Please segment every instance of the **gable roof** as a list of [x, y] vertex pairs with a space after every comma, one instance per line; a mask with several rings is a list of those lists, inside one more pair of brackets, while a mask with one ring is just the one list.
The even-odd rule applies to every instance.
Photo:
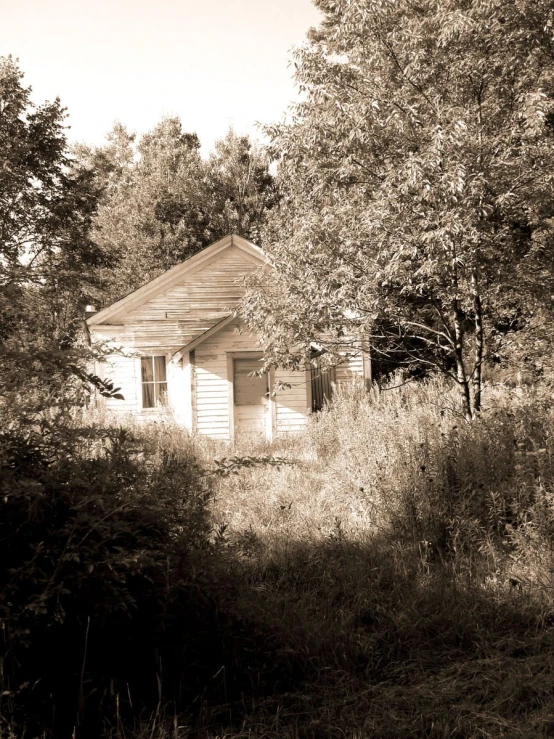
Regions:
[[131, 293], [95, 314], [86, 320], [87, 326], [92, 326], [106, 323], [122, 314], [134, 309], [180, 282], [184, 276], [192, 274], [206, 265], [228, 249], [235, 247], [242, 251], [248, 258], [262, 265], [266, 260], [263, 251], [257, 246], [240, 236], [233, 234], [229, 234], [200, 252], [162, 274]]

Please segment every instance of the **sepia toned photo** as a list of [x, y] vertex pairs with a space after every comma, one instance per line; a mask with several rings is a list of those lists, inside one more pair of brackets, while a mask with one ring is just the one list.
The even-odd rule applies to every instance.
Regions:
[[554, 735], [554, 0], [49, 0], [0, 0], [0, 739], [536, 739]]

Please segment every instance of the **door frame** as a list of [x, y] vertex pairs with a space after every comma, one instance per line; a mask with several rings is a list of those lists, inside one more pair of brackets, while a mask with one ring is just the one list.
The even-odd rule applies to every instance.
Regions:
[[[229, 421], [229, 438], [230, 442], [234, 442], [235, 432], [234, 376], [234, 359], [263, 359], [263, 353], [259, 351], [236, 351], [226, 352], [227, 362], [228, 411]], [[268, 373], [268, 387], [269, 391], [267, 417], [266, 422], [266, 439], [270, 441], [274, 439], [276, 426], [276, 404], [273, 396], [274, 380], [274, 370], [272, 367]]]

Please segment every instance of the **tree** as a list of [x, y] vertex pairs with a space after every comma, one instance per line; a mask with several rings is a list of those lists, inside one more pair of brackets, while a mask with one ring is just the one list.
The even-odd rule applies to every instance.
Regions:
[[207, 243], [205, 217], [201, 211], [200, 196], [203, 179], [202, 163], [197, 135], [183, 132], [178, 118], [166, 118], [135, 144], [135, 137], [118, 122], [107, 136], [107, 145], [97, 148], [82, 146], [76, 152], [81, 162], [94, 169], [103, 193], [94, 223], [93, 237], [115, 260], [117, 266], [103, 273], [106, 285], [101, 302], [111, 302], [158, 275], [179, 261], [194, 253]]
[[269, 234], [267, 248], [276, 268], [253, 287], [245, 306], [245, 317], [261, 330], [266, 349], [276, 361], [283, 361], [292, 345], [298, 361], [307, 342], [318, 335], [331, 351], [339, 351], [345, 337], [360, 331], [371, 337], [374, 348], [386, 343], [388, 353], [402, 349], [409, 362], [437, 368], [451, 376], [460, 389], [465, 417], [472, 418], [481, 408], [482, 368], [487, 353], [494, 354], [507, 327], [521, 327], [549, 300], [552, 281], [554, 111], [552, 85], [554, 70], [554, 3], [549, 0], [506, 2], [495, 0], [315, 0], [324, 20], [296, 55], [296, 76], [305, 100], [296, 106], [292, 123], [271, 128], [273, 154], [278, 158], [283, 204]]
[[261, 243], [263, 227], [268, 215], [278, 202], [278, 192], [275, 180], [269, 169], [269, 158], [262, 149], [252, 144], [248, 136], [240, 136], [230, 129], [224, 139], [217, 142], [207, 162], [207, 185], [205, 193], [214, 233], [223, 236], [229, 233], [235, 233], [251, 240], [257, 244]]
[[76, 164], [68, 155], [64, 126], [65, 113], [58, 100], [36, 107], [30, 102], [30, 89], [22, 86], [22, 74], [12, 57], [0, 58], [0, 385], [3, 394], [19, 393], [19, 398], [32, 395], [30, 386], [52, 385], [56, 376], [64, 384], [70, 377], [80, 376], [81, 383], [86, 373], [84, 352], [76, 345], [85, 305], [100, 287], [94, 272], [109, 263], [107, 256], [89, 236], [99, 193], [92, 170]]
[[248, 137], [239, 137], [231, 131], [224, 140], [216, 143], [215, 150], [206, 162], [200, 155], [200, 144], [196, 134], [184, 133], [179, 118], [167, 118], [142, 137], [135, 148], [134, 139], [119, 123], [109, 135], [107, 145], [98, 149], [80, 148], [79, 155], [82, 161], [95, 169], [105, 192], [95, 220], [94, 238], [117, 260], [118, 266], [105, 274], [108, 286], [104, 294], [104, 302], [113, 301], [189, 257], [228, 233], [234, 232], [257, 241], [268, 212], [273, 206], [277, 197], [274, 178], [269, 171], [269, 163], [263, 153], [251, 145]]

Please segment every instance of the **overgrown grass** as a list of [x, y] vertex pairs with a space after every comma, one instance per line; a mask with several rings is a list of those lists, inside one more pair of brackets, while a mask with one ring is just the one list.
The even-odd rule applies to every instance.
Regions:
[[[156, 624], [156, 658], [150, 669], [155, 700], [134, 711], [133, 695], [125, 696], [122, 678], [116, 686], [123, 709], [105, 711], [104, 736], [132, 739], [327, 737], [375, 738], [430, 737], [539, 737], [554, 732], [554, 416], [547, 391], [503, 388], [489, 393], [482, 417], [469, 425], [457, 413], [455, 396], [437, 379], [421, 384], [367, 393], [360, 387], [342, 388], [329, 408], [314, 417], [304, 434], [253, 447], [231, 449], [205, 439], [194, 439], [170, 422], [149, 426], [127, 424], [153, 495], [174, 502], [186, 492], [185, 518], [178, 523], [172, 506], [162, 505], [170, 551], [163, 616]], [[189, 508], [201, 490], [202, 506]], [[244, 464], [221, 460], [248, 456]], [[133, 621], [138, 643], [142, 621]]]
[[280, 664], [290, 679], [300, 679], [293, 689], [284, 681], [274, 697], [251, 706], [240, 732], [220, 730], [224, 736], [474, 737], [489, 736], [542, 736], [554, 712], [554, 663], [552, 659], [554, 491], [554, 420], [548, 397], [535, 392], [499, 390], [489, 396], [487, 409], [476, 423], [468, 424], [457, 414], [455, 396], [438, 380], [367, 395], [360, 387], [344, 388], [327, 410], [315, 417], [305, 435], [277, 442], [273, 451], [295, 464], [251, 469], [219, 482], [212, 510], [235, 589], [227, 607], [256, 628], [272, 635], [266, 662]]

